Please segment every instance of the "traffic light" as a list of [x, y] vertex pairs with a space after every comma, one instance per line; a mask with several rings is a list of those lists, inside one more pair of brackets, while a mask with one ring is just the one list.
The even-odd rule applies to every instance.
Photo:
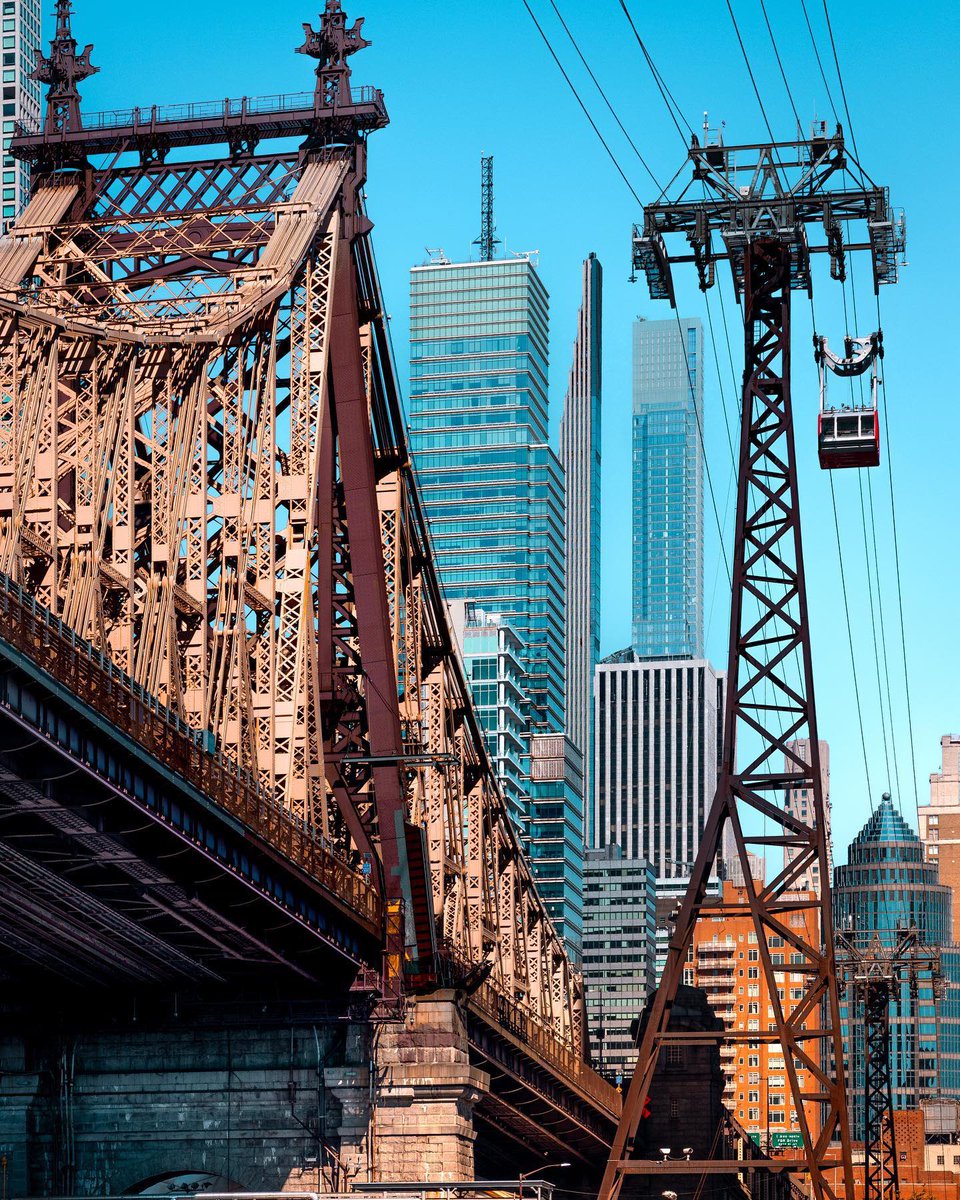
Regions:
[[641, 1112], [641, 1119], [649, 1118], [651, 1116], [650, 1097], [648, 1094], [644, 1100]]

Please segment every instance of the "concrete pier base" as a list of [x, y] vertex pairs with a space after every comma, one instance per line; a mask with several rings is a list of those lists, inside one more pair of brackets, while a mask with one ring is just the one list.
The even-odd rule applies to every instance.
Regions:
[[488, 1074], [470, 1064], [466, 1028], [454, 993], [442, 991], [410, 1001], [403, 1023], [382, 1025], [374, 1052], [378, 1073], [373, 1126], [375, 1181], [458, 1180], [473, 1178], [475, 1133], [472, 1115], [474, 1106], [491, 1085]]

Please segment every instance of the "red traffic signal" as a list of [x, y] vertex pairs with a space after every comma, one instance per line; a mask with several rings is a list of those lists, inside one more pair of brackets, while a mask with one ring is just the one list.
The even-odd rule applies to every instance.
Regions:
[[641, 1112], [641, 1119], [649, 1118], [651, 1116], [650, 1097], [648, 1094], [644, 1100]]

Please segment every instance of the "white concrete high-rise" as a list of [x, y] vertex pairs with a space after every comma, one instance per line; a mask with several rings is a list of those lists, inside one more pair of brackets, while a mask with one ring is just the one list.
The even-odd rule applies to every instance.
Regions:
[[630, 650], [603, 660], [596, 668], [594, 688], [595, 727], [594, 784], [589, 827], [589, 844], [593, 847], [620, 846], [626, 857], [648, 859], [658, 878], [686, 878], [698, 850], [707, 812], [715, 794], [722, 744], [724, 678], [706, 659], [643, 660]]
[[33, 130], [39, 128], [41, 117], [41, 84], [29, 78], [36, 65], [36, 58], [41, 46], [41, 13], [40, 0], [0, 0], [0, 20], [2, 24], [2, 140], [2, 217], [4, 227], [17, 217], [29, 198], [30, 172], [28, 164], [16, 160], [9, 154], [17, 120]]

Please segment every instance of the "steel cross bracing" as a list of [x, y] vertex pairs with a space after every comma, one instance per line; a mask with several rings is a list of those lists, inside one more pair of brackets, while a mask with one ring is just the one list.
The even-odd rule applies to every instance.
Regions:
[[[671, 264], [691, 262], [696, 266], [702, 291], [713, 285], [717, 262], [729, 261], [739, 296], [745, 280], [744, 253], [751, 241], [760, 236], [774, 236], [790, 249], [790, 287], [811, 290], [811, 255], [828, 254], [832, 278], [845, 280], [847, 254], [858, 249], [870, 251], [875, 287], [896, 282], [905, 251], [905, 225], [902, 213], [891, 209], [888, 189], [875, 185], [846, 148], [841, 127], [829, 136], [820, 122], [809, 139], [778, 143], [729, 146], [706, 130], [703, 144], [693, 135], [688, 157], [692, 177], [671, 200], [663, 195], [644, 209], [643, 225], [634, 229], [634, 268], [644, 270], [652, 297], [674, 300]], [[690, 252], [680, 254], [670, 250], [666, 238], [683, 233]], [[861, 240], [851, 240], [851, 223], [866, 224]], [[820, 227], [820, 241], [810, 240], [810, 230]]]
[[[692, 136], [688, 157], [691, 178], [644, 210], [643, 227], [634, 229], [633, 266], [645, 273], [652, 298], [674, 299], [672, 264], [693, 262], [703, 291], [715, 284], [717, 262], [727, 260], [744, 313], [745, 355], [723, 752], [717, 791], [703, 832], [689, 888], [671, 938], [667, 963], [642, 1034], [635, 1071], [601, 1188], [601, 1200], [615, 1200], [628, 1174], [644, 1174], [651, 1163], [633, 1157], [642, 1110], [663, 1047], [689, 1035], [669, 1032], [670, 1013], [698, 918], [711, 914], [748, 913], [755, 927], [759, 967], [767, 984], [774, 1019], [762, 1030], [716, 1034], [718, 1040], [777, 1043], [783, 1050], [786, 1086], [803, 1142], [800, 1156], [776, 1158], [772, 1169], [806, 1173], [816, 1200], [854, 1192], [831, 907], [830, 884], [799, 511], [790, 384], [790, 301], [792, 289], [812, 289], [811, 255], [828, 254], [832, 278], [844, 279], [847, 253], [860, 248], [871, 252], [875, 286], [895, 282], [905, 248], [904, 221], [893, 214], [886, 189], [877, 187], [846, 151], [841, 129], [829, 137], [821, 124], [808, 140], [729, 147], [705, 128], [704, 143]], [[705, 890], [727, 835], [744, 882], [742, 902], [707, 901]], [[787, 968], [772, 960], [769, 938], [780, 938], [794, 960], [788, 967], [808, 979], [799, 1002], [784, 1003]], [[753, 879], [750, 850], [783, 852], [785, 864], [767, 884]], [[807, 788], [813, 800], [809, 821], [787, 810], [787, 792]], [[798, 891], [798, 881], [815, 864], [820, 883], [817, 894]], [[715, 1163], [671, 1162], [671, 1169], [699, 1172], [717, 1168]], [[804, 913], [815, 912], [817, 936], [807, 936]], [[820, 225], [823, 239], [814, 245], [808, 229]], [[867, 231], [859, 243], [850, 237], [863, 222]]]
[[[735, 1036], [739, 1041], [776, 1040], [783, 1048], [787, 1086], [804, 1142], [802, 1157], [775, 1165], [809, 1172], [815, 1197], [835, 1195], [826, 1173], [831, 1140], [838, 1138], [843, 1148], [833, 1163], [851, 1171], [844, 1082], [832, 1072], [831, 1057], [842, 1064], [842, 1045], [830, 915], [829, 875], [808, 631], [790, 393], [790, 249], [770, 238], [748, 243], [744, 258], [744, 313], [746, 345], [730, 637], [722, 761], [717, 792], [704, 829], [690, 885], [673, 932], [667, 962], [640, 1045], [638, 1060], [601, 1190], [601, 1197], [616, 1197], [626, 1174], [645, 1170], [647, 1163], [632, 1157], [643, 1101], [650, 1092], [658, 1055], [671, 1038], [668, 1028], [671, 1007], [683, 974], [696, 920], [704, 914], [742, 912], [754, 918], [761, 967], [775, 1018], [765, 1031]], [[728, 826], [745, 883], [745, 903], [707, 902], [706, 889]], [[767, 884], [754, 881], [748, 851], [766, 847], [784, 848], [787, 865]], [[811, 789], [815, 819], [808, 824], [785, 809], [786, 791], [799, 787]], [[807, 977], [803, 1001], [789, 1008], [783, 1004], [785, 976], [794, 971]], [[817, 864], [822, 885], [820, 897], [797, 890], [797, 881]], [[768, 938], [779, 936], [795, 961], [787, 967], [773, 964]], [[818, 913], [818, 939], [807, 940], [803, 912], [812, 908]], [[763, 818], [764, 832], [757, 836], [744, 826], [749, 811]], [[797, 738], [809, 739], [810, 758], [802, 758], [790, 744]], [[738, 733], [743, 735], [746, 764], [737, 766]], [[823, 1118], [818, 1129], [811, 1122], [818, 1109]], [[799, 682], [790, 677], [799, 658]], [[722, 1032], [712, 1036], [719, 1042], [732, 1036]], [[800, 1086], [798, 1064], [806, 1082]]]
[[868, 1200], [898, 1199], [900, 1193], [893, 1113], [890, 1009], [892, 1003], [900, 1004], [902, 988], [907, 987], [912, 1003], [917, 1003], [921, 973], [929, 978], [935, 1003], [943, 992], [943, 978], [939, 948], [923, 946], [916, 928], [896, 930], [894, 944], [885, 944], [878, 932], [867, 940], [850, 929], [837, 934], [840, 978], [846, 986], [848, 1001], [862, 1003], [864, 1032], [865, 1196]]
[[190, 729], [206, 733], [220, 767], [281, 807], [361, 882], [367, 872], [392, 917], [405, 910], [405, 931], [388, 956], [394, 978], [404, 955], [421, 985], [470, 978], [486, 1009], [517, 1013], [533, 1044], [582, 1066], [582, 990], [542, 902], [506, 812], [447, 622], [409, 455], [362, 193], [366, 159], [364, 125], [346, 139], [328, 79], [333, 70], [342, 99], [358, 25], [347, 31], [337, 0], [327, 0], [337, 37], [308, 39], [308, 53], [322, 55], [317, 84], [330, 102], [328, 137], [318, 117], [299, 151], [169, 163], [49, 161], [20, 220], [0, 242], [0, 570]]

